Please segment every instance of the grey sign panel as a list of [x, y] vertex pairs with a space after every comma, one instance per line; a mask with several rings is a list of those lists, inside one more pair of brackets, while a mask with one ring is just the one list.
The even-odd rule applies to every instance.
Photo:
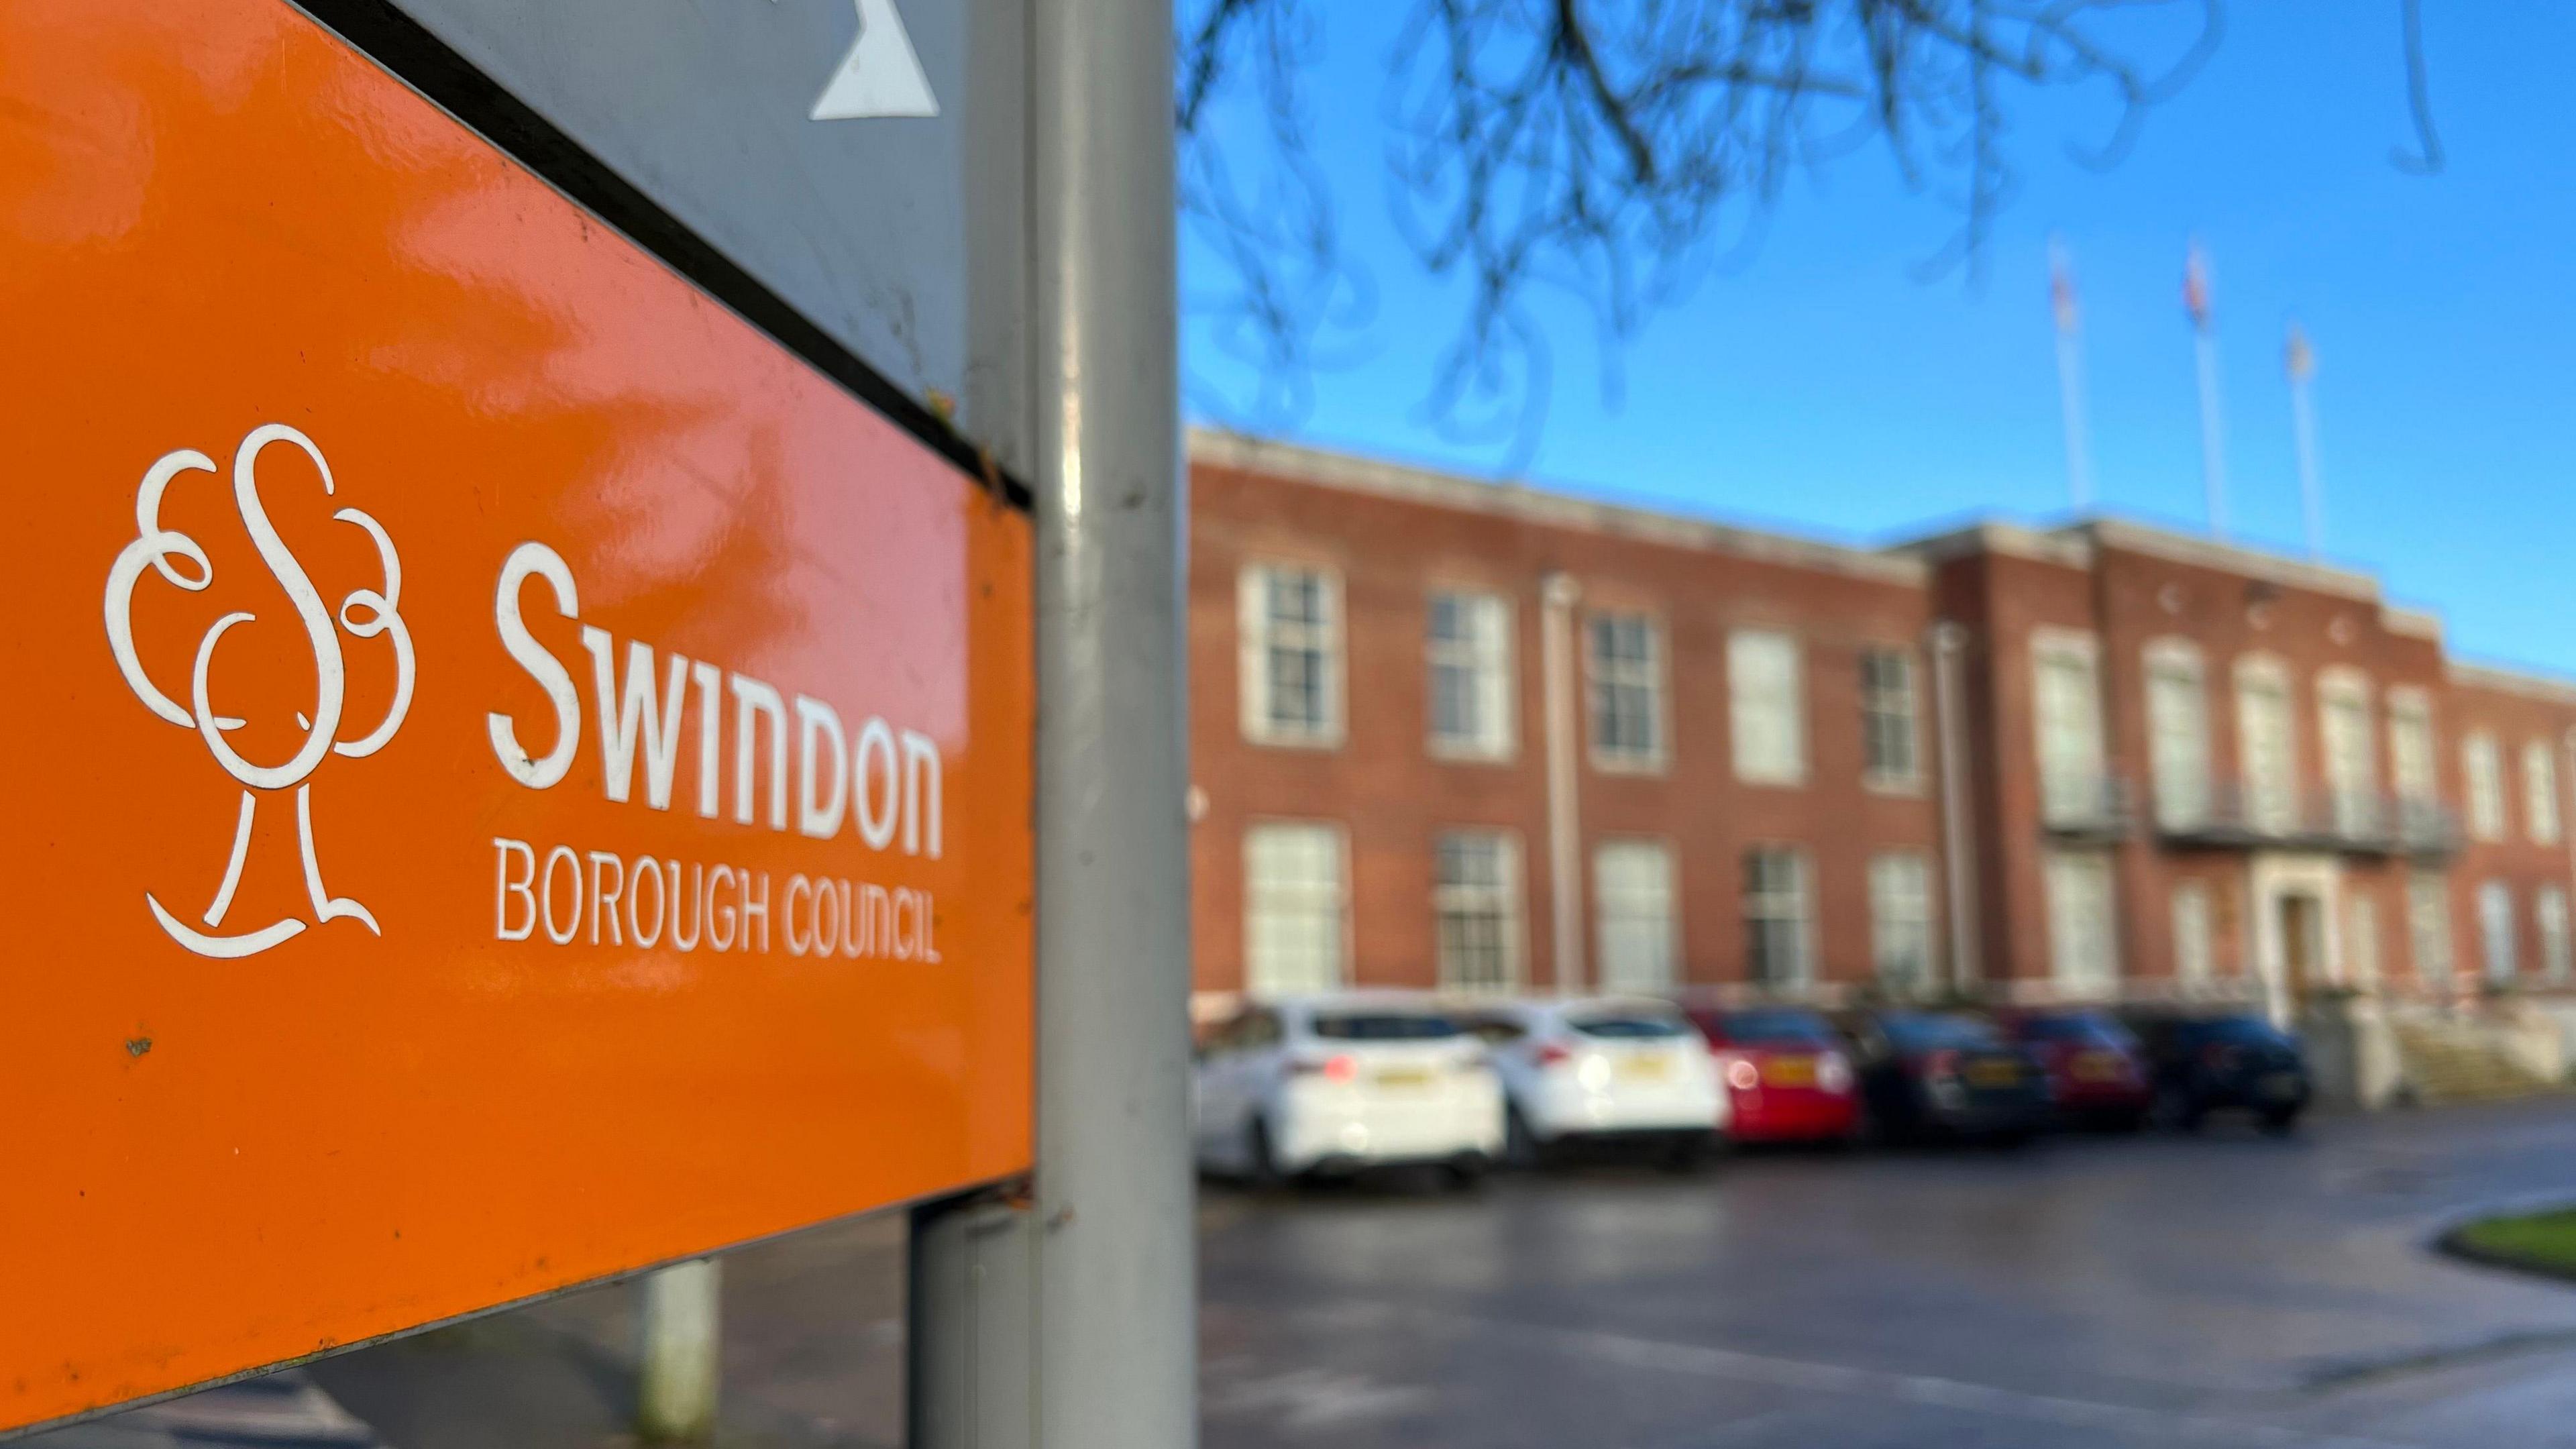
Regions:
[[405, 13], [918, 402], [954, 401], [964, 428], [1011, 459], [1023, 430], [1015, 424], [1024, 248], [1022, 0], [393, 0]]

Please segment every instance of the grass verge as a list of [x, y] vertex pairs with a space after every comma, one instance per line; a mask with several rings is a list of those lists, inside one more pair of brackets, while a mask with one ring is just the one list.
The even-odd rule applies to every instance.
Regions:
[[2466, 1223], [2444, 1234], [2439, 1244], [2445, 1251], [2472, 1261], [2576, 1281], [2576, 1206], [2540, 1212], [2493, 1217]]

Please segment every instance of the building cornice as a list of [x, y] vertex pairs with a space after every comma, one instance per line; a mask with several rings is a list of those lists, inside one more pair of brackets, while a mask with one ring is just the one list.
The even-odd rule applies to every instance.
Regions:
[[2569, 681], [2492, 666], [2472, 664], [2454, 660], [2447, 663], [2447, 674], [2452, 683], [2559, 705], [2576, 706], [2576, 682]]
[[1842, 546], [1584, 499], [1512, 483], [1494, 482], [1211, 429], [1191, 428], [1186, 439], [1190, 461], [1298, 482], [1533, 523], [1895, 584], [1920, 586], [1929, 580], [1925, 561], [1899, 554]]
[[2099, 546], [2116, 548], [2291, 587], [2377, 603], [2380, 597], [2378, 581], [2363, 573], [2295, 560], [2215, 540], [2184, 535], [2122, 519], [2093, 518], [2071, 526], [2068, 530], [2089, 537]]

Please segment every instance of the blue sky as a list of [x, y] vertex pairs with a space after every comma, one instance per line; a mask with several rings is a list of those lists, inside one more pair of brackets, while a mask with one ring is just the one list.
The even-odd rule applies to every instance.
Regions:
[[[2430, 6], [2424, 23], [2447, 170], [2427, 179], [2396, 170], [2390, 152], [2411, 143], [2395, 0], [2239, 0], [2220, 51], [2188, 91], [2156, 112], [2133, 154], [2108, 174], [2077, 165], [2065, 148], [2103, 136], [2113, 113], [2102, 95], [2079, 93], [2018, 98], [2012, 144], [2023, 184], [1987, 250], [1983, 285], [1916, 277], [1956, 218], [1940, 195], [1908, 191], [1879, 152], [1863, 151], [1787, 188], [1749, 262], [1705, 280], [1623, 349], [1621, 396], [1605, 400], [1590, 325], [1570, 310], [1550, 313], [1557, 374], [1538, 443], [1519, 475], [1578, 492], [1847, 540], [1877, 542], [1972, 513], [2045, 521], [2068, 509], [2044, 260], [2051, 233], [2071, 248], [2084, 301], [2094, 471], [2105, 510], [2197, 530], [2204, 520], [2190, 335], [2178, 300], [2186, 239], [2201, 236], [2214, 261], [2227, 423], [2232, 534], [2248, 544], [2298, 551], [2301, 528], [2281, 344], [2294, 315], [2314, 339], [2329, 559], [2381, 575], [2392, 598], [2441, 612], [2454, 653], [2576, 674], [2576, 433], [2565, 398], [2576, 377], [2576, 113], [2563, 103], [2564, 56], [2576, 48], [2576, 6]], [[1505, 449], [1448, 444], [1417, 409], [1439, 349], [1457, 324], [1461, 292], [1422, 275], [1386, 218], [1379, 108], [1386, 47], [1407, 0], [1380, 8], [1317, 0], [1329, 18], [1318, 72], [1318, 151], [1336, 183], [1346, 237], [1376, 286], [1378, 308], [1349, 361], [1323, 372], [1302, 417], [1258, 420], [1305, 441], [1491, 475]], [[1247, 381], [1194, 325], [1186, 343], [1200, 421], [1243, 421], [1212, 404]], [[1207, 257], [1191, 247], [1184, 264], [1204, 278]]]

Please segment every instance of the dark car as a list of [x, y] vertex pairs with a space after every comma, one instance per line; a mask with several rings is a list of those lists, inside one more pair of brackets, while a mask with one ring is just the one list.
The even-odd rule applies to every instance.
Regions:
[[2034, 1058], [1985, 1017], [1959, 1011], [1871, 1010], [1844, 1014], [1837, 1023], [1852, 1046], [1869, 1131], [1882, 1138], [1901, 1140], [1941, 1137], [2017, 1144], [2027, 1140], [2047, 1124], [2050, 1108], [2045, 1074]]
[[2125, 1025], [2105, 1011], [2079, 1008], [2031, 1009], [2011, 1014], [2000, 1022], [2008, 1033], [2036, 1058], [2045, 1073], [2053, 1109], [2063, 1121], [2130, 1131], [2146, 1120], [2153, 1100], [2153, 1087], [2142, 1043]]
[[2247, 1013], [2135, 1015], [2127, 1023], [2145, 1046], [2152, 1082], [2154, 1116], [2165, 1124], [2192, 1130], [2212, 1111], [2226, 1109], [2250, 1110], [2269, 1131], [2288, 1131], [2308, 1102], [2312, 1091], [2310, 1075], [2296, 1039], [2258, 1015]]

